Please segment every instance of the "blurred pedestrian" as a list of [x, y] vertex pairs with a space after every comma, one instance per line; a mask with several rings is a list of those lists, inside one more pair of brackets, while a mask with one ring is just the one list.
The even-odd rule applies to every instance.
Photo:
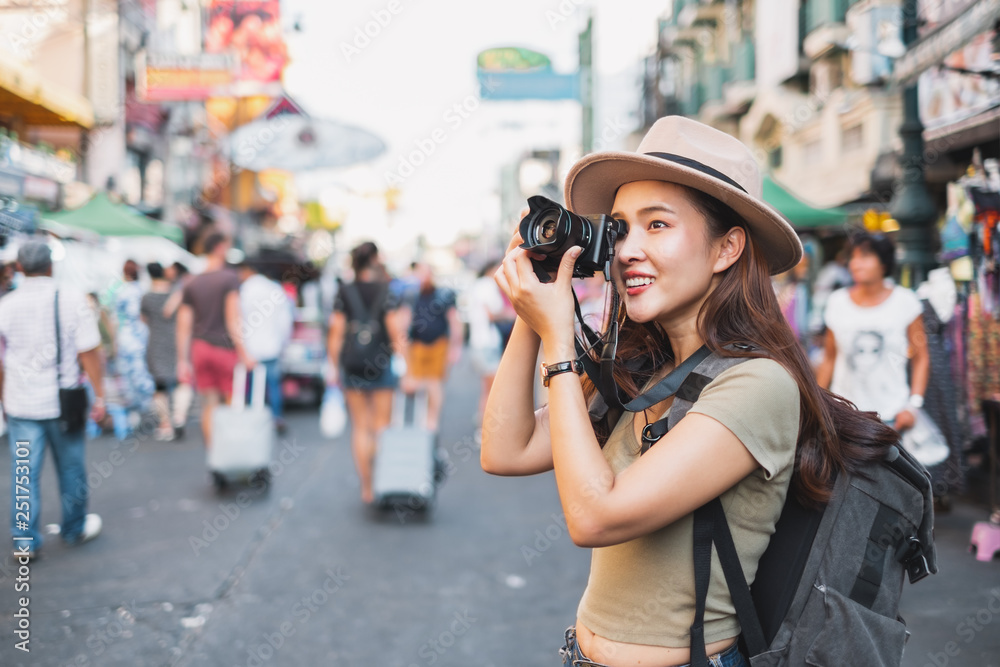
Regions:
[[497, 370], [502, 352], [502, 337], [495, 321], [504, 310], [504, 301], [500, 290], [492, 277], [499, 266], [499, 261], [490, 261], [482, 269], [468, 292], [467, 315], [469, 330], [469, 346], [472, 365], [481, 378], [481, 387], [479, 405], [475, 418], [476, 425], [481, 425], [487, 399]]
[[170, 297], [171, 283], [166, 279], [165, 270], [161, 264], [154, 262], [147, 265], [146, 269], [151, 280], [150, 289], [142, 298], [140, 306], [140, 314], [149, 331], [146, 359], [148, 368], [155, 384], [153, 403], [158, 419], [158, 426], [153, 436], [158, 440], [169, 441], [175, 439], [175, 425], [171, 419], [170, 405], [171, 397], [177, 383], [176, 312], [168, 317], [163, 308]]
[[[170, 284], [170, 295], [163, 307], [163, 316], [176, 322], [176, 314], [180, 307], [183, 295], [183, 289], [193, 276], [185, 265], [180, 262], [176, 262], [164, 268], [164, 277]], [[172, 394], [172, 421], [176, 438], [183, 437], [194, 392], [191, 384], [178, 378], [176, 386]]]
[[266, 400], [271, 408], [277, 431], [282, 434], [287, 429], [283, 414], [283, 403], [280, 358], [291, 337], [294, 320], [293, 304], [281, 285], [261, 274], [252, 261], [244, 261], [237, 267], [241, 281], [240, 298], [243, 336], [248, 355], [266, 368]]
[[233, 390], [233, 372], [238, 361], [251, 370], [255, 362], [247, 353], [242, 342], [239, 294], [240, 283], [238, 275], [226, 266], [226, 255], [231, 246], [230, 238], [220, 233], [211, 233], [203, 245], [207, 258], [204, 272], [191, 279], [183, 289], [182, 302], [177, 315], [177, 373], [179, 381], [193, 383], [202, 400], [201, 426], [206, 447], [210, 447], [212, 440], [212, 411], [220, 402], [229, 403]]
[[191, 276], [189, 269], [182, 262], [177, 261], [164, 268], [165, 279], [174, 287], [183, 286]]
[[[848, 269], [854, 284], [831, 294], [827, 302], [824, 319], [827, 327], [824, 344], [824, 358], [817, 371], [817, 383], [852, 402], [861, 410], [877, 412], [882, 419], [901, 433], [915, 424], [915, 411], [923, 406], [923, 399], [929, 376], [929, 357], [922, 320], [923, 308], [914, 292], [888, 282], [895, 265], [895, 246], [886, 235], [860, 232], [851, 237]], [[910, 362], [910, 380], [907, 371], [908, 358]]]
[[82, 367], [92, 385], [94, 397], [90, 409], [90, 417], [100, 423], [105, 413], [100, 351], [101, 340], [95, 318], [82, 293], [70, 287], [58, 287], [52, 277], [51, 249], [43, 242], [30, 241], [18, 250], [17, 261], [25, 277], [18, 289], [0, 300], [0, 338], [5, 352], [0, 367], [0, 399], [8, 420], [12, 478], [11, 527], [16, 556], [33, 558], [42, 546], [43, 538], [39, 526], [41, 511], [40, 481], [46, 446], [52, 447], [62, 506], [62, 522], [58, 530], [66, 544], [78, 544], [96, 537], [101, 529], [100, 515], [86, 513], [89, 493], [85, 463], [85, 433], [83, 428], [66, 431], [61, 426], [60, 388], [79, 385]]
[[849, 244], [845, 244], [835, 255], [832, 259], [826, 262], [817, 273], [813, 286], [812, 299], [812, 309], [810, 317], [810, 332], [815, 333], [822, 333], [824, 328], [823, 319], [827, 301], [832, 293], [842, 288], [850, 286], [853, 282], [847, 266], [849, 259], [850, 249]]
[[364, 503], [373, 502], [372, 467], [378, 436], [390, 423], [393, 393], [399, 383], [391, 364], [392, 351], [406, 340], [397, 313], [398, 303], [390, 291], [389, 278], [380, 260], [378, 249], [374, 243], [365, 242], [351, 250], [351, 263], [355, 280], [341, 284], [335, 299], [328, 340], [328, 354], [332, 370], [331, 383], [341, 383], [351, 422], [351, 448], [361, 487], [361, 497]]
[[147, 367], [146, 356], [148, 341], [148, 328], [141, 319], [141, 304], [143, 291], [138, 281], [139, 268], [137, 263], [131, 259], [126, 261], [123, 267], [123, 283], [116, 293], [114, 305], [116, 353], [114, 364], [114, 369], [121, 382], [126, 411], [132, 414], [136, 421], [150, 409], [155, 387], [155, 383]]
[[407, 370], [403, 382], [403, 390], [408, 393], [425, 390], [428, 396], [427, 429], [437, 432], [443, 400], [444, 382], [449, 368], [459, 360], [463, 343], [463, 328], [457, 312], [455, 295], [452, 290], [436, 286], [433, 269], [427, 263], [418, 263], [414, 272], [418, 285], [415, 292], [408, 294], [404, 302], [408, 315], [408, 349], [406, 357]]
[[809, 263], [809, 253], [803, 253], [802, 258], [797, 265], [790, 270], [774, 277], [774, 283], [779, 306], [794, 335], [806, 349], [808, 334], [808, 323], [810, 304], [810, 295], [808, 283]]
[[16, 267], [14, 262], [5, 262], [0, 265], [0, 297], [10, 292], [14, 289], [14, 278]]

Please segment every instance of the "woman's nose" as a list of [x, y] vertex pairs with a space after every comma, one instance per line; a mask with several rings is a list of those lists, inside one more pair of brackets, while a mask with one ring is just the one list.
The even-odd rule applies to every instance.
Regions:
[[640, 231], [632, 231], [630, 230], [618, 244], [616, 251], [616, 255], [619, 260], [624, 263], [629, 263], [640, 260], [644, 258], [644, 252], [642, 246], [642, 235]]

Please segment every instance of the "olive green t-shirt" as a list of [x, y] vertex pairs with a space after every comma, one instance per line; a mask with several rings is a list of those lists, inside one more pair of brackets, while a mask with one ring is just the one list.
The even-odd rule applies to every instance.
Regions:
[[[795, 379], [778, 363], [769, 359], [752, 359], [728, 369], [707, 385], [690, 411], [706, 415], [723, 424], [738, 437], [761, 466], [720, 497], [748, 584], [753, 582], [759, 558], [765, 550], [782, 509], [792, 474], [799, 424], [799, 392]], [[619, 642], [679, 648], [690, 645], [689, 630], [694, 618], [693, 513], [656, 531], [618, 545], [593, 549], [589, 583], [578, 607], [578, 620], [597, 635]], [[704, 623], [706, 644], [737, 636], [741, 630], [715, 549]], [[634, 413], [624, 412], [602, 451], [616, 475], [638, 459], [640, 447], [633, 430]], [[710, 467], [703, 474], [712, 475]]]

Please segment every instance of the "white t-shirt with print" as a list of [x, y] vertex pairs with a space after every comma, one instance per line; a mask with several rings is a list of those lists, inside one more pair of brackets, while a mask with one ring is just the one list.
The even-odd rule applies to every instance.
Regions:
[[895, 285], [890, 295], [883, 303], [869, 307], [858, 306], [851, 298], [847, 288], [836, 290], [829, 298], [823, 318], [835, 337], [837, 352], [830, 391], [851, 401], [861, 410], [878, 412], [883, 420], [890, 421], [907, 406], [910, 391], [907, 374], [908, 364], [908, 348], [907, 327], [923, 313], [919, 298], [912, 291]]

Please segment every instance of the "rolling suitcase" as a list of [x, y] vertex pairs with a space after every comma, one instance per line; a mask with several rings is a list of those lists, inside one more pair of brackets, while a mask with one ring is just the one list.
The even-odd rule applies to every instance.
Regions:
[[373, 491], [375, 505], [382, 509], [395, 509], [399, 511], [424, 511], [430, 508], [436, 496], [437, 459], [436, 454], [436, 434], [426, 428], [427, 398], [425, 394], [412, 395], [412, 415], [407, 419], [406, 410], [407, 396], [401, 392], [395, 392], [392, 423], [379, 437], [373, 470]]
[[254, 486], [262, 485], [266, 491], [270, 482], [270, 466], [274, 441], [274, 423], [272, 413], [264, 403], [266, 371], [263, 365], [257, 365], [253, 371], [252, 395], [250, 405], [245, 404], [247, 373], [245, 366], [238, 364], [234, 370], [233, 395], [231, 405], [219, 405], [214, 409], [212, 417], [212, 442], [207, 451], [207, 465], [217, 490], [221, 490], [231, 481], [247, 482]]

